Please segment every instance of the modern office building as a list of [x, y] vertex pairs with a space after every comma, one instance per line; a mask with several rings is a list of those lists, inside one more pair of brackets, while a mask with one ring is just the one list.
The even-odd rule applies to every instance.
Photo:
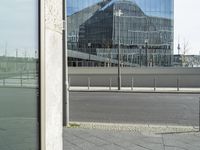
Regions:
[[[84, 1], [83, 5], [77, 0], [72, 4], [72, 0], [68, 0], [68, 14], [67, 18], [68, 22], [67, 26], [68, 32], [67, 36], [69, 60], [69, 66], [76, 66], [113, 66], [117, 65], [118, 51], [119, 44], [121, 48], [121, 58], [123, 65], [128, 66], [170, 66], [172, 61], [173, 49], [173, 0], [121, 0], [103, 0], [93, 3], [90, 1]], [[121, 12], [120, 16], [115, 15], [120, 11]]]

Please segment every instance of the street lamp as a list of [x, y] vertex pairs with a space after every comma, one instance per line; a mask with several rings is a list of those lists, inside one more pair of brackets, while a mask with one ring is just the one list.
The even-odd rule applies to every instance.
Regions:
[[139, 62], [140, 68], [142, 64], [141, 63], [141, 53], [142, 47], [140, 45], [139, 50], [139, 56], [140, 54], [139, 58]]
[[35, 50], [35, 60], [37, 57], [37, 50]]
[[88, 43], [89, 53], [89, 66], [91, 66], [91, 43]]
[[17, 73], [17, 69], [18, 63], [17, 64], [18, 53], [18, 49], [16, 49], [16, 53], [15, 62], [16, 60], [15, 65], [15, 70]]
[[119, 10], [115, 12], [115, 16], [118, 16], [118, 90], [121, 90], [121, 57], [120, 42], [120, 16], [123, 14], [121, 10], [119, 8]]
[[147, 52], [148, 48], [148, 39], [145, 39], [145, 49], [146, 61], [146, 68], [148, 65], [148, 56]]

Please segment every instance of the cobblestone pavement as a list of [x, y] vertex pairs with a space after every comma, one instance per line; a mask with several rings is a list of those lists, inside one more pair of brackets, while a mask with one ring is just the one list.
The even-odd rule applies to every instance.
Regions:
[[196, 131], [177, 132], [153, 133], [148, 132], [144, 133], [145, 132], [129, 131], [110, 130], [94, 129], [72, 128], [64, 128], [64, 150], [200, 150], [200, 133]]

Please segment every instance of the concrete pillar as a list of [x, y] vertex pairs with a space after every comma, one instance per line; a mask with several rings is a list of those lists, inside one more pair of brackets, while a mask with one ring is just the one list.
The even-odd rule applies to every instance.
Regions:
[[40, 36], [41, 40], [40, 55], [41, 71], [40, 69], [41, 75], [40, 81], [41, 87], [41, 144], [42, 150], [63, 150], [63, 41], [62, 43], [63, 37], [62, 38], [63, 28], [63, 16], [62, 12], [63, 8], [63, 0], [41, 0], [40, 2], [41, 10], [41, 29]]

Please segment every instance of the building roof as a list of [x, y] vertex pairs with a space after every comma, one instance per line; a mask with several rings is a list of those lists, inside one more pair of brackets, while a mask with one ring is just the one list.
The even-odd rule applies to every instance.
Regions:
[[105, 6], [100, 9], [100, 10], [104, 10], [113, 4], [118, 3], [126, 2], [127, 3], [128, 2], [132, 4], [132, 3], [136, 4], [135, 0], [110, 0], [110, 2], [105, 5]]

